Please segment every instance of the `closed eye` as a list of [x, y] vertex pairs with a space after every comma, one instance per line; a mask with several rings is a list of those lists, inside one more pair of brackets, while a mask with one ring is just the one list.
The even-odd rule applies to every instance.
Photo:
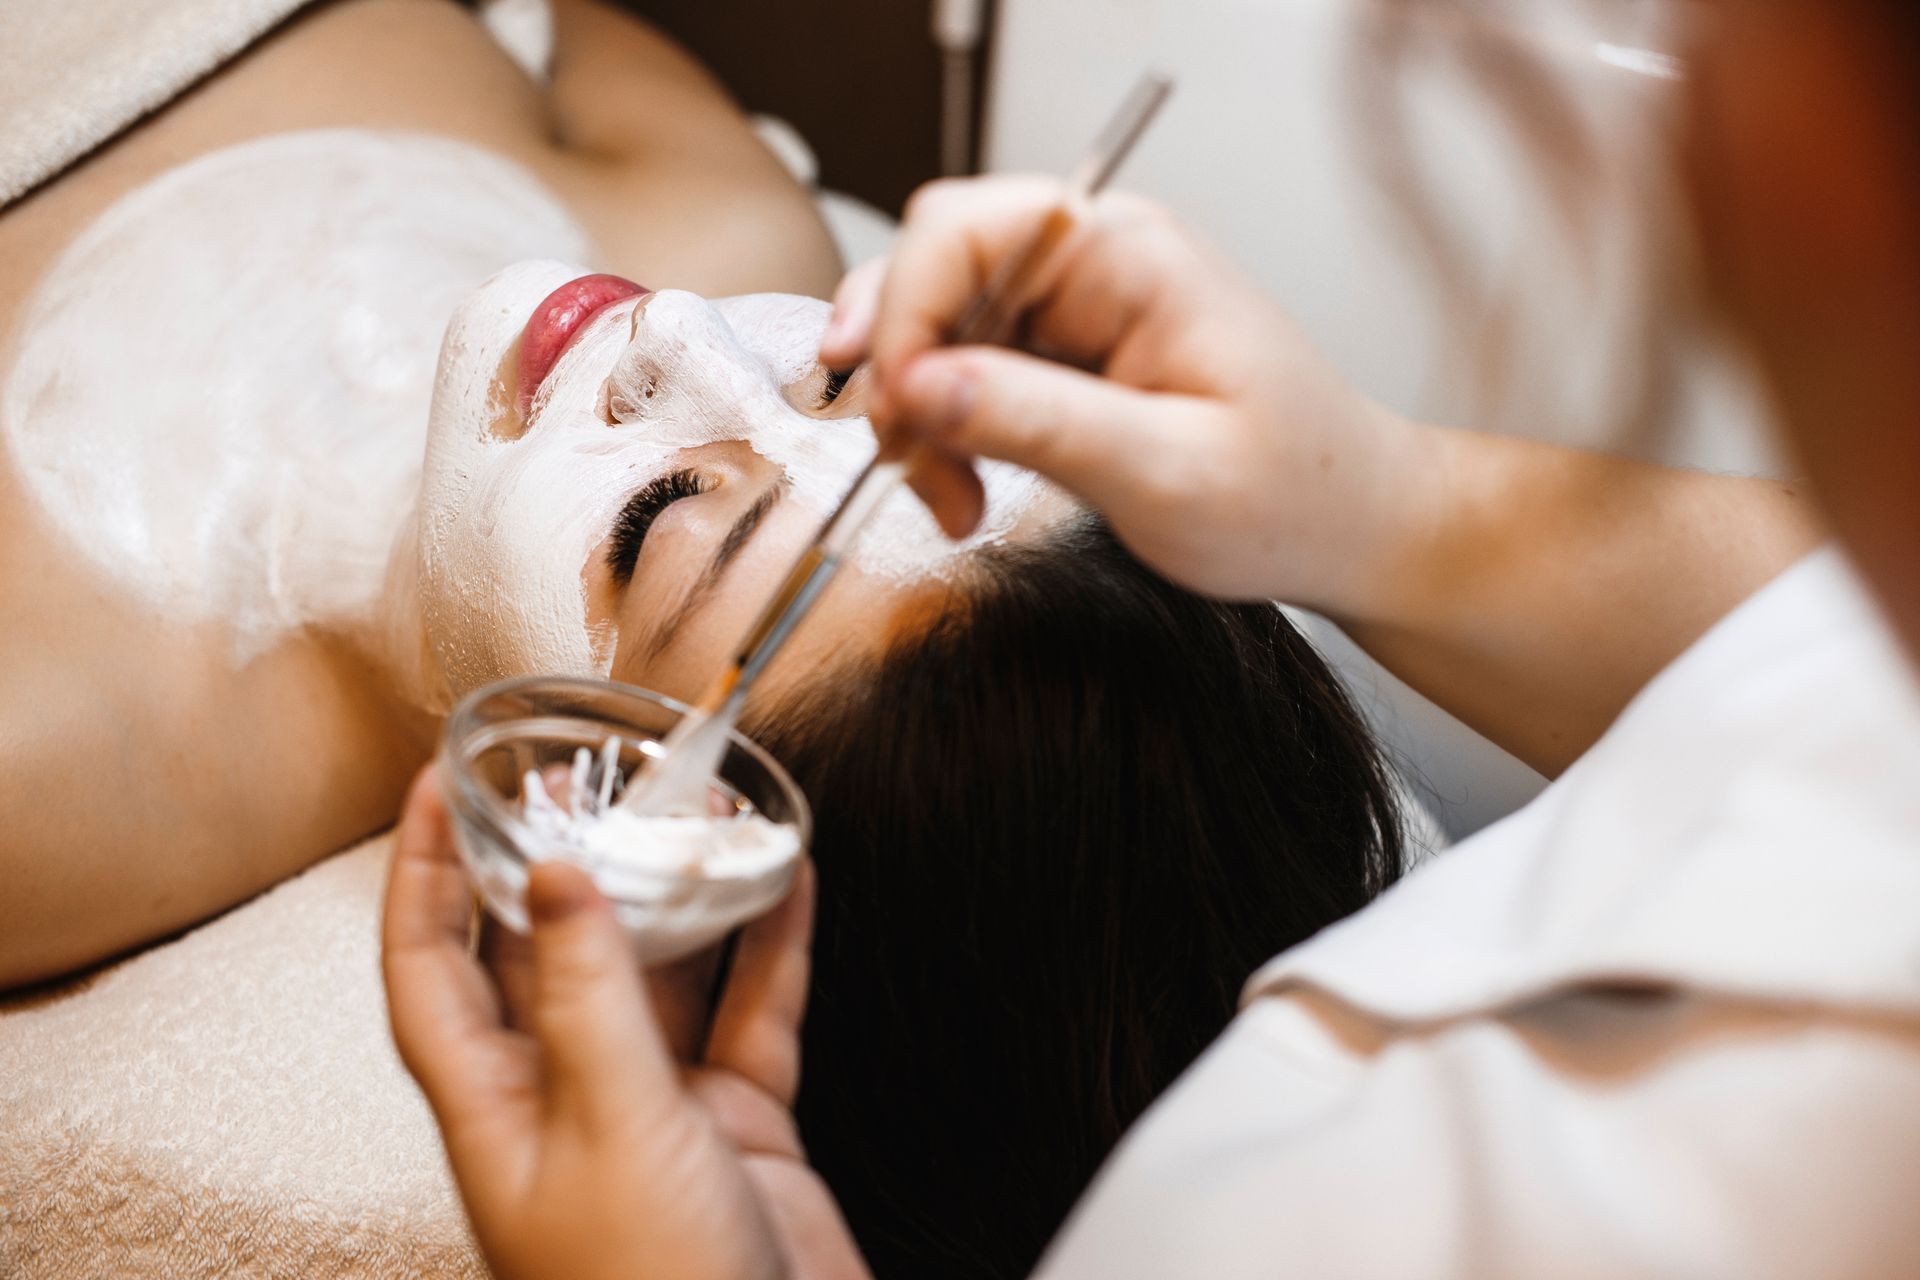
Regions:
[[615, 583], [623, 590], [630, 584], [646, 537], [656, 519], [676, 502], [709, 492], [713, 486], [697, 472], [689, 469], [673, 472], [655, 479], [634, 493], [628, 500], [614, 523], [606, 556], [606, 563]]
[[851, 371], [839, 371], [827, 369], [821, 396], [817, 408], [824, 410], [835, 402], [846, 387]]

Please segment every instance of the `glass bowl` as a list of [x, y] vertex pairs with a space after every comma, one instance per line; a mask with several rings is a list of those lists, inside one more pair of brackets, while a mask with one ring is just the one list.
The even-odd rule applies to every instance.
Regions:
[[775, 905], [786, 893], [811, 836], [811, 815], [803, 794], [782, 767], [762, 748], [736, 731], [709, 790], [710, 808], [721, 820], [750, 812], [792, 829], [797, 838], [792, 856], [752, 874], [730, 876], [652, 869], [619, 859], [587, 860], [521, 816], [530, 774], [544, 780], [566, 775], [584, 748], [597, 790], [604, 760], [617, 771], [616, 791], [648, 759], [660, 755], [659, 741], [690, 710], [685, 704], [644, 689], [605, 681], [531, 676], [477, 689], [458, 704], [444, 726], [440, 750], [441, 782], [450, 809], [457, 847], [490, 914], [517, 933], [528, 931], [524, 892], [531, 863], [557, 857], [583, 865], [609, 900], [645, 964], [663, 963], [698, 951]]

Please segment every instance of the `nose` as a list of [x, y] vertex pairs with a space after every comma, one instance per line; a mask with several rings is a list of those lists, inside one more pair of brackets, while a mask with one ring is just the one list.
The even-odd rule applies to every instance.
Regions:
[[745, 353], [717, 310], [701, 296], [680, 290], [660, 290], [645, 297], [632, 313], [630, 342], [614, 366], [608, 381], [608, 408], [615, 422], [635, 424], [670, 408], [678, 415], [697, 414], [704, 417], [735, 414], [757, 390]]
[[691, 341], [710, 340], [728, 332], [719, 312], [704, 297], [687, 291], [670, 289], [651, 292], [639, 302], [632, 315], [632, 335], [635, 340], [661, 341], [666, 340]]

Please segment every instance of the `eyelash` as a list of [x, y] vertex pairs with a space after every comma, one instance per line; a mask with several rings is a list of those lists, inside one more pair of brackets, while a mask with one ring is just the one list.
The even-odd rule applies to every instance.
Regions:
[[850, 371], [844, 372], [828, 369], [819, 407], [825, 409], [834, 403], [845, 388], [850, 376]]
[[606, 557], [606, 563], [616, 583], [623, 588], [630, 583], [645, 539], [655, 520], [676, 502], [708, 493], [713, 486], [703, 477], [693, 470], [680, 470], [657, 478], [631, 496], [616, 519]]
[[[654, 522], [674, 503], [709, 492], [712, 486], [703, 476], [693, 470], [681, 470], [659, 477], [630, 497], [615, 522], [605, 561], [616, 583], [623, 588], [630, 584], [646, 537]], [[833, 404], [844, 390], [851, 373], [827, 369], [819, 407], [823, 409]]]

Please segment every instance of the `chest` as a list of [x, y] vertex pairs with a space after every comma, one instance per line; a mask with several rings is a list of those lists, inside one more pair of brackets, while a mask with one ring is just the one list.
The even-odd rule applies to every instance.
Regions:
[[464, 13], [431, 0], [350, 0], [297, 22], [139, 128], [0, 216], [0, 408], [8, 447], [0, 471], [0, 585], [36, 596], [40, 623], [98, 630], [87, 620], [103, 610], [250, 631], [256, 639], [365, 604], [380, 589], [397, 524], [411, 507], [440, 331], [455, 302], [505, 262], [536, 256], [583, 257], [585, 236], [541, 180], [550, 155], [540, 137], [535, 91]]

